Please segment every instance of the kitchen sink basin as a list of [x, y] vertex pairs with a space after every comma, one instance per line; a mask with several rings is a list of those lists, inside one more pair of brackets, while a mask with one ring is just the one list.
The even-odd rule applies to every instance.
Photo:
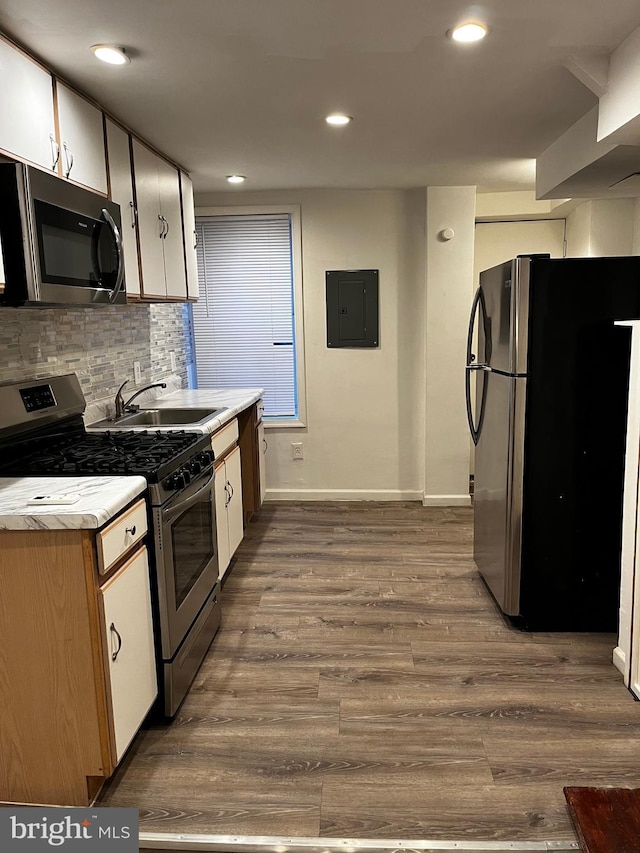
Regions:
[[145, 409], [121, 417], [113, 420], [104, 419], [89, 426], [104, 429], [125, 429], [135, 426], [180, 426], [199, 425], [225, 411], [226, 406], [219, 408], [167, 408]]

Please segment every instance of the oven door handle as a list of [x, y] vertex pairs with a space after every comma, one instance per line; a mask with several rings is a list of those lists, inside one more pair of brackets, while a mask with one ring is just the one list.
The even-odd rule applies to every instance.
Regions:
[[213, 469], [211, 474], [203, 485], [194, 493], [187, 498], [172, 506], [163, 511], [162, 515], [164, 523], [169, 523], [182, 513], [198, 502], [203, 492], [209, 488], [214, 479], [215, 473]]

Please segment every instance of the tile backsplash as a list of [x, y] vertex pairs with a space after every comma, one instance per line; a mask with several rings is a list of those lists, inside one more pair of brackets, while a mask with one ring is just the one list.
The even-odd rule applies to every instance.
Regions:
[[[87, 401], [92, 402], [113, 396], [119, 385], [127, 378], [134, 389], [133, 361], [140, 361], [143, 384], [162, 380], [173, 373], [180, 376], [184, 387], [187, 383], [184, 311], [188, 307], [180, 304], [133, 305], [89, 308], [0, 308], [0, 381], [36, 378], [73, 372], [77, 374]], [[176, 370], [171, 369], [171, 352], [175, 353]]]

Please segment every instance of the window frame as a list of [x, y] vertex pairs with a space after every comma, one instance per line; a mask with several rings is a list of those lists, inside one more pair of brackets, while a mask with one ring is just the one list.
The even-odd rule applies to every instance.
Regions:
[[295, 376], [298, 411], [298, 418], [266, 418], [262, 420], [266, 429], [275, 428], [298, 428], [307, 427], [306, 375], [305, 364], [304, 313], [302, 267], [302, 251], [301, 212], [300, 205], [246, 205], [242, 206], [195, 207], [195, 218], [201, 217], [266, 215], [273, 214], [289, 214], [291, 224], [291, 245], [295, 347]]

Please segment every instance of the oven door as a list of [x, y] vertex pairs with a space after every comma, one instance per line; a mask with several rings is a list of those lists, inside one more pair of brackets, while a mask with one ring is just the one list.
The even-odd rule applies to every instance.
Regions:
[[212, 591], [218, 579], [218, 564], [214, 488], [214, 472], [212, 468], [194, 480], [187, 489], [162, 506], [154, 509], [154, 525], [162, 655], [165, 662], [172, 659]]

